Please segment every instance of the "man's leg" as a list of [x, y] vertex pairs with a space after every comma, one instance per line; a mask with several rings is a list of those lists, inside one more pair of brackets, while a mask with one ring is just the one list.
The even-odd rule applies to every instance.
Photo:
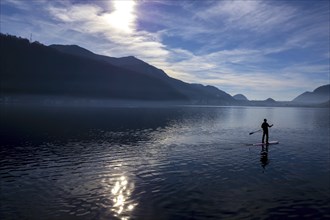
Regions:
[[262, 144], [263, 142], [264, 144], [265, 132], [263, 132], [262, 140]]

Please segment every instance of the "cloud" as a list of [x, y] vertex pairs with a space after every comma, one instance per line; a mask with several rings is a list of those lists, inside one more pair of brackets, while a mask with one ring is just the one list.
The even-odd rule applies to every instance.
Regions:
[[219, 1], [206, 10], [199, 13], [198, 12], [198, 16], [208, 21], [212, 20], [215, 22], [223, 22], [228, 29], [240, 29], [249, 31], [264, 32], [271, 31], [275, 26], [276, 28], [280, 27], [283, 29], [295, 15], [296, 11], [295, 9], [286, 5], [278, 5], [270, 3], [270, 1], [249, 1], [237, 0], [235, 1]]
[[62, 22], [81, 22], [93, 20], [97, 19], [97, 15], [102, 12], [101, 8], [98, 7], [94, 5], [85, 5], [81, 4], [79, 5], [71, 5], [68, 7], [49, 6], [48, 10], [51, 15], [56, 19]]
[[[1, 3], [7, 5], [11, 5], [21, 10], [27, 11], [30, 10], [32, 5], [27, 1], [15, 0], [2, 0]], [[34, 4], [33, 2], [32, 4]]]
[[108, 41], [106, 46], [108, 49], [104, 51], [106, 55], [117, 56], [123, 56], [134, 55], [140, 57], [141, 59], [145, 58], [149, 58], [160, 56], [166, 56], [167, 52], [164, 45], [161, 42], [157, 41], [158, 36], [155, 34], [143, 31], [137, 31], [135, 25], [136, 14], [134, 16], [134, 11], [135, 3], [131, 5], [131, 8], [126, 8], [128, 2], [124, 1], [125, 5], [118, 5], [119, 1], [115, 1], [117, 9], [112, 11], [105, 11], [97, 5], [88, 4], [64, 5], [50, 5], [48, 8], [49, 13], [53, 16], [53, 18], [67, 26], [68, 26], [68, 29], [76, 31], [82, 34], [98, 35]]
[[[278, 65], [276, 61], [266, 57], [267, 54], [274, 50], [270, 49], [262, 50], [241, 50], [236, 49], [220, 51], [202, 56], [197, 56], [187, 51], [179, 51], [187, 58], [176, 62], [172, 62], [173, 67], [166, 71], [188, 82], [199, 83], [213, 85], [230, 93], [233, 95], [239, 92], [246, 91], [245, 95], [259, 99], [265, 99], [271, 96], [277, 100], [285, 100], [292, 99], [307, 89], [312, 90], [321, 85], [326, 84], [329, 77], [329, 65], [325, 64], [301, 63], [294, 64], [289, 66], [284, 64]], [[275, 63], [275, 67], [272, 67], [271, 63]]]

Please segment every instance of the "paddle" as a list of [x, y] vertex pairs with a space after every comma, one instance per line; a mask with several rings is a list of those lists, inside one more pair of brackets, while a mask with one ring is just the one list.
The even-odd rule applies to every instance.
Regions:
[[248, 133], [250, 134], [248, 135], [251, 135], [257, 132], [261, 131], [261, 129], [258, 130], [253, 132]]

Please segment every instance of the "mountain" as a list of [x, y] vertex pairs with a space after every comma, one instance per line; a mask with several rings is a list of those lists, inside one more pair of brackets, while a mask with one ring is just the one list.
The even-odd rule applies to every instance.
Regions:
[[329, 102], [330, 98], [330, 84], [326, 84], [328, 85], [324, 85], [317, 88], [312, 92], [305, 92], [293, 99], [292, 102], [310, 104], [316, 104], [325, 103]]
[[136, 58], [133, 56], [124, 57], [120, 58], [110, 57], [96, 54], [88, 50], [77, 45], [60, 45], [55, 44], [48, 46], [62, 52], [65, 53], [78, 56], [100, 61], [103, 61], [116, 66], [142, 73], [143, 74], [159, 78], [164, 78], [168, 77], [165, 72], [157, 68], [152, 66], [145, 62]]
[[265, 100], [264, 101], [264, 102], [271, 103], [275, 103], [277, 101], [273, 100], [275, 99], [269, 98]]
[[133, 56], [118, 58], [110, 57], [96, 54], [83, 48], [76, 45], [50, 45], [50, 47], [58, 50], [64, 53], [85, 57], [95, 60], [106, 62], [119, 67], [146, 75], [152, 77], [160, 79], [165, 82], [172, 87], [185, 96], [189, 98], [191, 104], [219, 104], [226, 105], [235, 103], [235, 99], [225, 92], [215, 87], [211, 86], [206, 86], [199, 84], [190, 84], [174, 78], [168, 76], [164, 71], [153, 66], [143, 61], [138, 59]]
[[78, 46], [74, 45], [65, 46], [61, 45], [56, 45], [46, 46], [36, 42], [32, 43], [25, 39], [13, 36], [0, 34], [1, 54], [1, 95], [32, 95], [55, 96], [113, 99], [128, 100], [157, 101], [172, 101], [184, 103], [203, 104], [230, 104], [236, 102], [231, 96], [215, 87], [196, 84], [190, 84], [170, 77], [163, 71], [144, 62], [134, 57], [114, 58], [96, 54]]
[[24, 95], [28, 94], [94, 98], [123, 99], [146, 100], [161, 100], [187, 101], [190, 99], [162, 80], [115, 66], [104, 62], [91, 59], [85, 57], [66, 54], [54, 49], [35, 42], [31, 44], [27, 39], [18, 38], [13, 36], [1, 35], [1, 94]]
[[249, 101], [246, 96], [245, 96], [242, 94], [237, 94], [232, 97], [235, 99], [241, 101]]

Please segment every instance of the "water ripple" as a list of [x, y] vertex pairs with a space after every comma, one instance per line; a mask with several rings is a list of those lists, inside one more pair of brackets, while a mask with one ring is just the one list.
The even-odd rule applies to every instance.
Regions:
[[[325, 124], [321, 117], [316, 117], [307, 130], [301, 129], [305, 123], [294, 121], [299, 125], [295, 130], [281, 115], [284, 109], [272, 109], [273, 119], [287, 126], [281, 130], [273, 130], [273, 135], [283, 141], [280, 145], [271, 146], [266, 150], [259, 147], [247, 147], [244, 143], [255, 142], [258, 137], [249, 136], [247, 129], [252, 120], [247, 115], [270, 114], [268, 109], [257, 108], [237, 109], [224, 108], [200, 109], [179, 109], [169, 110], [142, 111], [126, 113], [121, 117], [117, 110], [105, 111], [94, 115], [103, 116], [104, 122], [99, 120], [95, 125], [93, 117], [88, 114], [78, 121], [82, 125], [71, 130], [69, 125], [55, 117], [57, 126], [46, 131], [29, 134], [30, 127], [25, 128], [28, 135], [12, 134], [20, 139], [14, 140], [7, 138], [0, 148], [0, 162], [1, 194], [0, 219], [272, 219], [289, 218], [298, 219], [307, 218], [316, 219], [329, 218], [329, 186], [330, 164], [324, 146], [328, 146], [329, 138], [319, 131], [318, 123]], [[303, 116], [315, 117], [314, 113], [304, 109]], [[123, 119], [132, 113], [136, 116], [127, 121]], [[144, 121], [152, 113], [154, 119]], [[55, 123], [48, 117], [48, 123]], [[291, 117], [299, 117], [291, 112]], [[138, 117], [139, 123], [134, 122]], [[325, 114], [316, 110], [320, 114]]]

